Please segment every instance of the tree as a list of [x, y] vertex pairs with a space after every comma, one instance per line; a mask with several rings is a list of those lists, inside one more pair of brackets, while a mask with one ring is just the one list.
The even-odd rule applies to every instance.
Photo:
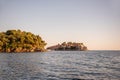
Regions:
[[41, 37], [39, 35], [35, 35], [30, 32], [27, 32], [19, 30], [8, 30], [5, 32], [0, 32], [0, 52], [26, 52], [41, 51], [45, 51], [45, 48], [44, 48], [46, 44], [45, 41], [43, 41]]

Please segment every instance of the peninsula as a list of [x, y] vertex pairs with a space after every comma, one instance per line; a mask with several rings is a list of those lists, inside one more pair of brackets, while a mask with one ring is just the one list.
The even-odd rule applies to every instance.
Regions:
[[34, 35], [33, 33], [29, 32], [27, 32], [19, 30], [8, 30], [5, 32], [0, 32], [0, 52], [9, 52], [7, 53], [12, 52], [37, 52], [37, 51], [41, 52], [45, 51], [44, 45], [45, 46], [46, 45], [45, 41], [43, 41], [41, 37], [38, 35]]
[[63, 42], [63, 43], [52, 46], [51, 46], [46, 49], [52, 50], [65, 51], [86, 51], [87, 49], [87, 48], [83, 43], [69, 42], [65, 43], [67, 42]]

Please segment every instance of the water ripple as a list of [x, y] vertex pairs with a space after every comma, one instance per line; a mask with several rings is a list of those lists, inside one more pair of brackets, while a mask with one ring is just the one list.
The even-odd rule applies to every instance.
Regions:
[[120, 51], [52, 51], [54, 52], [37, 53], [33, 54], [35, 53], [14, 54], [10, 53], [11, 54], [0, 54], [0, 80], [119, 80], [120, 78]]

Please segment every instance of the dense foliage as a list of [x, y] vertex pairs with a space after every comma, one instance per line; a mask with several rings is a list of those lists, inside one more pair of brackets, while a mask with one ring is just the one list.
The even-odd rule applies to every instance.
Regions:
[[30, 32], [27, 32], [19, 30], [9, 30], [5, 32], [0, 32], [0, 52], [30, 52], [41, 51], [45, 51], [44, 46], [46, 45], [45, 41], [43, 41], [41, 37], [39, 35], [35, 35]]

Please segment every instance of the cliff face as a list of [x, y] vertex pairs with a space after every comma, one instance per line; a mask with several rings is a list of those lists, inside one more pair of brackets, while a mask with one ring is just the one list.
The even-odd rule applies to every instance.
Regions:
[[27, 32], [19, 30], [9, 30], [5, 32], [0, 32], [0, 52], [32, 52], [41, 51], [45, 51], [44, 46], [46, 45], [45, 41], [43, 41], [41, 37], [39, 35], [35, 35], [30, 32]]
[[64, 43], [60, 44], [48, 47], [47, 49], [54, 50], [60, 50], [65, 51], [69, 50], [68, 51], [70, 50], [73, 51], [71, 50], [76, 51], [83, 51], [87, 50], [87, 47], [82, 43], [69, 42], [65, 43], [67, 42], [62, 42]]

